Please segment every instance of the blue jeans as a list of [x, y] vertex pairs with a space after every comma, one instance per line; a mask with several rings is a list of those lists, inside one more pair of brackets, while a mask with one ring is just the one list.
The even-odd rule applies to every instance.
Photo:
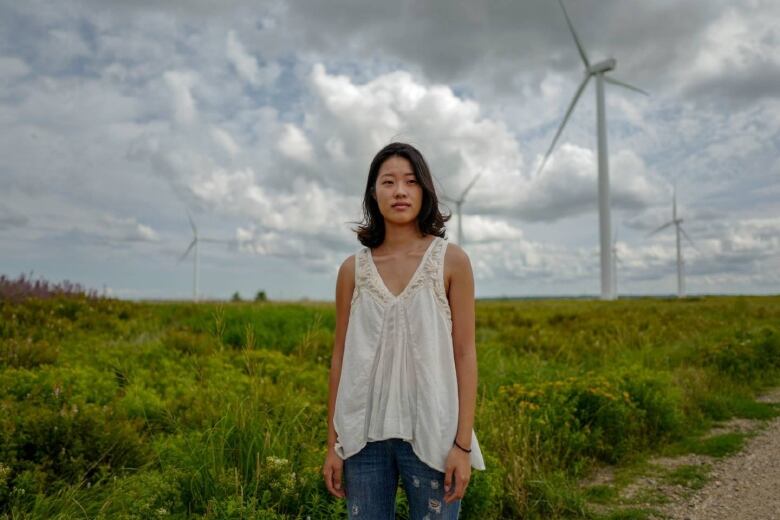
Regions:
[[397, 437], [378, 441], [371, 441], [359, 452], [345, 459], [343, 471], [348, 513], [348, 519], [395, 520], [396, 495], [399, 475], [408, 500], [410, 520], [457, 519], [460, 511], [460, 499], [449, 504], [444, 501], [444, 473], [432, 468], [420, 460], [413, 451], [410, 443]]

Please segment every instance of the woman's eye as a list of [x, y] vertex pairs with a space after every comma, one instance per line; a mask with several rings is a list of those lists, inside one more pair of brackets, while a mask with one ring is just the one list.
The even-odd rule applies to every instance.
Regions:
[[414, 180], [409, 180], [408, 182], [412, 183], [416, 183], [416, 180], [412, 179]]
[[392, 184], [392, 182], [390, 181], [384, 181], [383, 184]]

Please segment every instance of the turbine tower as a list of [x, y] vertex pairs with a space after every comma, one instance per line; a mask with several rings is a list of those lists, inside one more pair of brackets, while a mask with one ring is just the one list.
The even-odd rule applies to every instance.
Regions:
[[198, 301], [199, 295], [199, 242], [220, 243], [231, 243], [231, 241], [203, 237], [199, 237], [197, 228], [188, 210], [187, 214], [193, 233], [193, 239], [189, 246], [179, 259], [177, 265], [186, 258], [190, 251], [194, 249], [193, 283], [193, 301]]
[[611, 248], [609, 184], [606, 123], [604, 95], [604, 82], [620, 86], [646, 95], [650, 95], [643, 90], [606, 75], [616, 67], [616, 60], [612, 57], [594, 64], [590, 62], [569, 18], [562, 0], [558, 0], [561, 7], [585, 68], [585, 75], [576, 92], [555, 135], [553, 140], [538, 169], [537, 175], [541, 172], [550, 155], [578, 100], [591, 77], [596, 77], [597, 129], [598, 151], [598, 189], [601, 275], [601, 300], [611, 300], [617, 297], [613, 286]]
[[672, 225], [676, 227], [676, 253], [677, 275], [677, 294], [679, 299], [685, 297], [684, 268], [684, 260], [682, 256], [681, 245], [681, 233], [692, 246], [698, 250], [693, 242], [681, 226], [683, 219], [677, 217], [676, 202], [676, 186], [674, 187], [673, 196], [672, 220], [659, 227], [647, 235], [648, 237]]
[[457, 199], [453, 199], [443, 194], [444, 199], [455, 204], [458, 221], [458, 228], [457, 232], [458, 240], [458, 245], [463, 246], [462, 215], [462, 206], [465, 200], [466, 195], [474, 185], [482, 173], [478, 173], [461, 194], [461, 196]]
[[618, 294], [617, 273], [617, 269], [618, 265], [622, 265], [618, 254], [617, 245], [617, 240], [618, 234], [616, 229], [612, 239], [611, 257], [612, 261], [611, 266], [610, 276], [612, 281], [612, 286], [614, 290], [615, 297], [616, 299]]
[[620, 261], [618, 256], [617, 245], [617, 237], [618, 233], [616, 228], [612, 244], [611, 253], [612, 251], [612, 286], [616, 300], [618, 296], [617, 271], [617, 265]]

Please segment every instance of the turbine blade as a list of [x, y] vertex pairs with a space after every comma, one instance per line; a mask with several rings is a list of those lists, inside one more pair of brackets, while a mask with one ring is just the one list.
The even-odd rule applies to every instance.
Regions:
[[578, 100], [591, 76], [588, 74], [581, 83], [572, 100], [563, 119], [543, 160], [537, 172], [537, 176], [541, 172], [544, 166], [552, 152], [556, 143], [572, 112], [576, 103]]
[[681, 226], [679, 228], [681, 232], [686, 239], [697, 251], [701, 252], [698, 248], [693, 242]]
[[579, 39], [575, 31], [572, 23], [569, 17], [562, 0], [559, 0], [559, 4], [560, 4], [570, 30], [575, 41], [575, 43], [586, 68], [586, 69], [590, 69], [590, 64], [586, 54], [584, 48]]
[[622, 81], [618, 80], [604, 74], [604, 80], [609, 83], [623, 87], [641, 93], [650, 97], [649, 93], [637, 87], [631, 85]]
[[449, 202], [456, 203], [458, 202], [454, 199], [446, 195], [442, 195], [442, 197], [441, 198]]
[[185, 208], [186, 212], [187, 212], [187, 216], [193, 232], [193, 235], [197, 236], [197, 232], [196, 227], [190, 213], [188, 209]]
[[183, 261], [192, 249], [194, 246], [196, 242], [195, 238], [190, 244], [189, 246], [182, 256], [178, 259], [177, 264], [177, 265]]
[[474, 178], [471, 182], [463, 192], [460, 198], [462, 202], [464, 200], [466, 195], [471, 189], [474, 185], [482, 173], [480, 171]]
[[674, 224], [674, 221], [670, 221], [651, 232], [646, 235], [646, 237], [648, 237], [670, 226]]

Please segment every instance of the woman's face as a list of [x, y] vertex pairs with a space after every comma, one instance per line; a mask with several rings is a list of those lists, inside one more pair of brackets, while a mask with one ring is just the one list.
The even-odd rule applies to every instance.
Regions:
[[380, 167], [375, 185], [375, 196], [381, 213], [386, 220], [399, 224], [404, 224], [415, 220], [421, 208], [423, 193], [422, 188], [418, 182], [411, 164], [405, 157], [393, 156], [383, 162]]

